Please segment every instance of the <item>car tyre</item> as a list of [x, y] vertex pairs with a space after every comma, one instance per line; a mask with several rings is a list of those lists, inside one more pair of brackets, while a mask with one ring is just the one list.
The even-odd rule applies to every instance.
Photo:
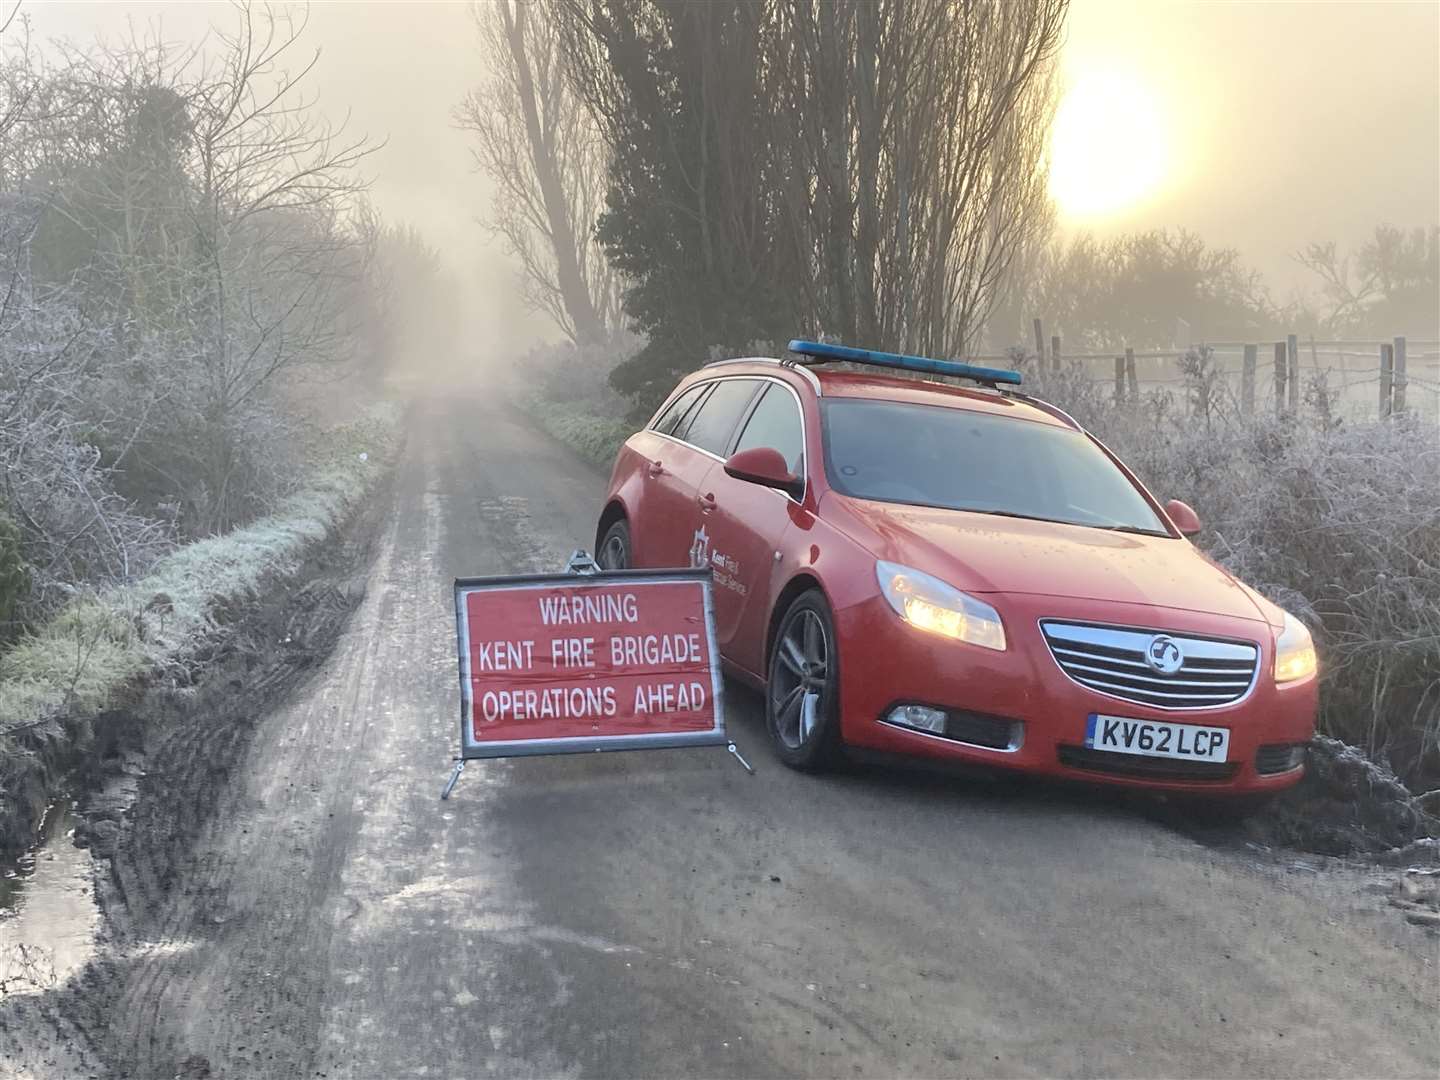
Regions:
[[604, 570], [621, 570], [631, 568], [631, 535], [627, 521], [623, 518], [612, 523], [603, 536], [596, 558], [597, 564]]
[[767, 728], [781, 760], [786, 765], [801, 771], [817, 771], [836, 763], [841, 747], [839, 716], [839, 663], [837, 638], [829, 606], [820, 590], [811, 590], [796, 598], [783, 615], [771, 646], [765, 697]]

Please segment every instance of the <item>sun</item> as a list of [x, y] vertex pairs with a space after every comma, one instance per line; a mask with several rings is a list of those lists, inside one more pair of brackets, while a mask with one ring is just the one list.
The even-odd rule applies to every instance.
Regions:
[[1065, 94], [1056, 113], [1051, 141], [1050, 191], [1065, 218], [1077, 220], [1105, 217], [1138, 203], [1156, 190], [1165, 179], [1170, 156], [1165, 126], [1153, 92], [1128, 72], [1110, 71], [1082, 75]]

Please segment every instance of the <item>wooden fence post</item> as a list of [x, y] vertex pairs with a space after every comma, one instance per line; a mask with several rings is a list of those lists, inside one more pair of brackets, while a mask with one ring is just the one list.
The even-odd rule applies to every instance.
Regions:
[[1254, 411], [1255, 383], [1257, 364], [1257, 345], [1247, 343], [1244, 347], [1242, 372], [1241, 393], [1241, 410], [1243, 415], [1251, 415]]
[[1381, 419], [1391, 416], [1392, 406], [1392, 391], [1394, 356], [1394, 345], [1386, 343], [1380, 346], [1379, 412]]
[[1037, 361], [1042, 369], [1044, 365], [1045, 353], [1042, 324], [1040, 318], [1035, 318], [1033, 321], [1036, 349]]
[[1114, 401], [1117, 406], [1123, 405], [1125, 401], [1125, 357], [1116, 355], [1115, 360], [1114, 391]]
[[1059, 335], [1055, 335], [1051, 337], [1051, 364], [1053, 371], [1058, 373], [1061, 369], [1061, 339]]
[[1127, 347], [1125, 353], [1125, 367], [1129, 398], [1133, 402], [1138, 402], [1140, 398], [1138, 387], [1138, 380], [1133, 347]]
[[1287, 342], [1279, 341], [1274, 344], [1274, 356], [1275, 410], [1277, 415], [1283, 414], [1286, 407], [1286, 390], [1288, 365]]
[[1406, 372], [1407, 362], [1406, 358], [1407, 340], [1405, 336], [1397, 336], [1393, 343], [1392, 411], [1397, 414], [1406, 411], [1406, 389], [1407, 381]]
[[1298, 371], [1298, 344], [1297, 335], [1291, 333], [1287, 338], [1288, 378], [1288, 402], [1290, 411], [1294, 412], [1298, 410], [1299, 402], [1300, 383]]

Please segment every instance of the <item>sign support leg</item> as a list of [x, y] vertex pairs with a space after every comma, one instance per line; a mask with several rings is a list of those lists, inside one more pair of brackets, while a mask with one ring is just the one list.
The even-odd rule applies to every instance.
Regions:
[[442, 792], [440, 797], [442, 801], [448, 799], [456, 786], [465, 767], [465, 758], [456, 758], [454, 767], [450, 776]]
[[753, 775], [755, 771], [748, 761], [741, 754], [734, 742], [730, 741], [727, 745], [728, 752], [735, 757], [739, 764], [743, 766], [747, 772]]

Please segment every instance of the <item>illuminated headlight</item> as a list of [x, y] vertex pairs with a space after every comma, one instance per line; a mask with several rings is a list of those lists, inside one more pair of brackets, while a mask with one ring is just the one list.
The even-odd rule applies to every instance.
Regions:
[[883, 594], [891, 606], [907, 623], [919, 629], [1001, 652], [1006, 648], [1006, 638], [999, 614], [993, 607], [925, 573], [893, 563], [877, 561], [877, 577]]
[[1276, 639], [1275, 680], [1277, 684], [1294, 682], [1314, 675], [1317, 669], [1317, 658], [1311, 635], [1304, 625], [1290, 613], [1284, 612], [1284, 626]]

